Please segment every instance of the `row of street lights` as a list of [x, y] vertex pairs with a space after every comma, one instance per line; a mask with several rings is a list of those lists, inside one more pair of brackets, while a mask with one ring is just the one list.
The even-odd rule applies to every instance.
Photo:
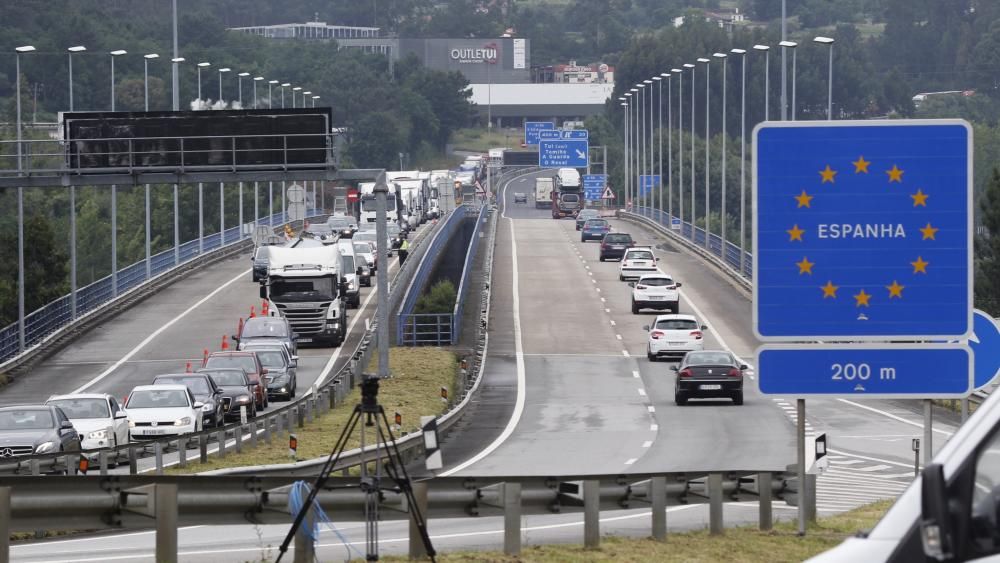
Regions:
[[[667, 83], [667, 131], [674, 130], [672, 78], [678, 78], [677, 126], [678, 136], [678, 217], [682, 224], [686, 219], [692, 224], [691, 239], [695, 238], [694, 223], [697, 218], [694, 174], [696, 125], [695, 70], [699, 64], [705, 67], [705, 120], [704, 124], [705, 160], [705, 247], [710, 248], [711, 233], [710, 214], [711, 189], [710, 174], [710, 64], [713, 58], [722, 63], [722, 126], [720, 235], [724, 254], [728, 234], [726, 161], [727, 125], [727, 62], [731, 55], [739, 57], [741, 62], [741, 125], [740, 208], [739, 231], [741, 272], [746, 248], [746, 61], [747, 49], [732, 48], [729, 52], [715, 52], [708, 58], [697, 58], [696, 64], [687, 63], [637, 83], [617, 99], [625, 112], [624, 138], [625, 142], [625, 197], [629, 205], [651, 208], [656, 207], [652, 191], [654, 171], [659, 170], [659, 210], [672, 219], [674, 215], [674, 176], [672, 135], [668, 134], [667, 159], [667, 175], [663, 176], [663, 83]], [[683, 150], [684, 150], [683, 79], [685, 70], [690, 70], [690, 137], [690, 217], [685, 217]], [[769, 46], [758, 44], [751, 48], [764, 56], [764, 121], [770, 119]], [[812, 42], [829, 47], [827, 120], [832, 120], [833, 48], [834, 38], [816, 37]], [[782, 41], [778, 43], [784, 55], [786, 49], [792, 49], [791, 120], [796, 119], [796, 41]], [[781, 118], [786, 121], [789, 116], [783, 80]], [[659, 103], [654, 119], [652, 84], [657, 84]], [[658, 151], [654, 146], [656, 132], [660, 132]], [[667, 189], [667, 202], [664, 208], [664, 183]]]

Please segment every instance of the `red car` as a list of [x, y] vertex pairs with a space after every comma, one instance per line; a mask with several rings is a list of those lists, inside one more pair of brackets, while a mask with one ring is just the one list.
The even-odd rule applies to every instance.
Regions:
[[244, 370], [253, 389], [253, 393], [258, 410], [268, 407], [268, 399], [266, 391], [266, 385], [263, 378], [267, 373], [267, 369], [262, 366], [256, 353], [244, 351], [221, 351], [210, 354], [204, 366], [206, 368], [240, 368]]

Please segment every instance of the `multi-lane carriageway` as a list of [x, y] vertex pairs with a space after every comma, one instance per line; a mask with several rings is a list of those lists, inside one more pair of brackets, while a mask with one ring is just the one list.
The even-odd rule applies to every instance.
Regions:
[[[673, 375], [667, 362], [651, 363], [645, 357], [645, 331], [654, 314], [632, 315], [629, 306], [629, 288], [617, 278], [617, 263], [599, 263], [596, 243], [581, 243], [572, 221], [552, 221], [547, 211], [513, 204], [514, 191], [531, 192], [534, 175], [498, 187], [502, 199], [495, 254], [489, 345], [481, 394], [462, 424], [463, 432], [443, 443], [447, 474], [469, 475], [572, 474], [783, 467], [794, 460], [794, 405], [760, 395], [753, 375], [747, 380], [743, 407], [724, 401], [695, 401], [681, 408], [673, 403]], [[0, 403], [44, 400], [50, 392], [68, 392], [92, 382], [88, 389], [120, 394], [157, 373], [175, 370], [232, 331], [234, 320], [256, 301], [256, 286], [249, 282], [248, 261], [245, 255], [194, 275], [156, 295], [51, 358], [30, 377], [0, 392]], [[841, 511], [903, 491], [912, 477], [911, 439], [923, 433], [917, 407], [906, 402], [810, 400], [807, 415], [808, 430], [829, 434], [832, 469], [818, 481], [818, 506], [821, 514]], [[692, 313], [708, 326], [705, 346], [727, 348], [751, 364], [756, 343], [751, 333], [749, 298], [712, 269], [644, 227], [613, 218], [613, 227], [655, 247], [662, 268], [683, 283], [681, 312]], [[266, 555], [284, 537], [284, 526], [182, 529], [180, 535], [181, 558], [187, 561], [244, 560]], [[50, 541], [13, 548], [17, 560], [94, 561], [152, 559], [153, 532]], [[503, 522], [487, 518], [429, 522], [437, 549], [501, 548]], [[579, 542], [582, 522], [578, 514], [526, 517], [523, 526], [526, 543]], [[302, 349], [299, 373], [302, 390], [343, 359], [330, 349]], [[603, 532], [648, 536], [649, 511], [633, 510], [601, 515]], [[705, 505], [670, 507], [670, 530], [697, 528], [708, 524]], [[407, 534], [405, 523], [384, 523], [380, 533], [383, 553], [404, 553]], [[726, 504], [726, 523], [755, 522], [757, 509], [753, 503]], [[333, 532], [323, 532], [317, 552], [321, 560], [345, 555], [345, 548]], [[941, 445], [958, 423], [943, 413], [936, 413], [935, 448]], [[362, 544], [365, 531], [361, 524], [339, 527], [352, 543]], [[354, 313], [354, 321], [372, 316], [374, 302], [363, 300], [363, 309]], [[776, 503], [777, 517], [793, 517], [794, 511]]]

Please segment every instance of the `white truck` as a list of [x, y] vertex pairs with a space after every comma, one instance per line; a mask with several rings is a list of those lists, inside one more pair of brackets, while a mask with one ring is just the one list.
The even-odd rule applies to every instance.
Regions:
[[347, 326], [346, 303], [350, 287], [343, 275], [343, 262], [341, 253], [336, 245], [303, 247], [268, 247], [268, 276], [260, 287], [260, 297], [267, 300], [270, 315], [284, 317], [288, 319], [298, 337], [298, 343], [313, 343], [339, 346], [345, 339]]
[[[374, 192], [375, 182], [366, 182], [359, 184], [359, 188], [361, 204], [361, 212], [360, 223], [376, 223], [376, 201]], [[398, 187], [392, 182], [388, 183], [389, 188], [386, 201], [386, 215], [388, 223], [398, 223], [399, 219], [399, 192]]]
[[552, 204], [552, 195], [554, 187], [554, 181], [552, 177], [547, 177], [543, 178], [535, 178], [534, 196], [535, 208], [551, 208]]

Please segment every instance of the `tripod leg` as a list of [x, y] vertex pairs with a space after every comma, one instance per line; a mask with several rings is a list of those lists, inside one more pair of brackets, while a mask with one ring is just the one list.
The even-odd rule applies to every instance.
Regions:
[[325, 484], [330, 474], [338, 461], [346, 446], [347, 440], [354, 430], [363, 415], [359, 404], [354, 410], [336, 442], [334, 448], [320, 472], [306, 500], [296, 516], [290, 529], [279, 548], [279, 553], [275, 563], [280, 562], [301, 525], [320, 490]]

